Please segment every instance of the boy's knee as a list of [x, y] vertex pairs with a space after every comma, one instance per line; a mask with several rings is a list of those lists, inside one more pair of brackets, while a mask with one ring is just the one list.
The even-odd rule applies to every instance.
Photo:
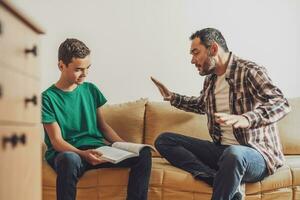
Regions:
[[56, 169], [58, 170], [62, 170], [66, 171], [75, 169], [79, 167], [81, 160], [80, 156], [77, 154], [73, 152], [70, 152], [66, 151], [68, 152], [63, 152], [58, 155], [55, 161]]
[[139, 156], [136, 161], [136, 164], [140, 166], [143, 166], [143, 169], [149, 171], [151, 171], [152, 162], [152, 158], [151, 149], [148, 147], [143, 148], [140, 152], [139, 155]]
[[151, 159], [152, 157], [151, 148], [150, 147], [147, 147], [143, 148], [140, 152], [140, 157], [148, 159]]

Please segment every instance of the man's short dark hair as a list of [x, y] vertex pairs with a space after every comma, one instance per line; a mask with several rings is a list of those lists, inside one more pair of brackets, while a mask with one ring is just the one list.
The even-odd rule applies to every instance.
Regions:
[[62, 60], [65, 65], [68, 65], [72, 60], [72, 58], [84, 58], [88, 55], [90, 54], [90, 49], [81, 41], [77, 39], [71, 38], [69, 38], [60, 44], [58, 51], [58, 60]]
[[219, 30], [212, 28], [207, 28], [197, 31], [190, 36], [190, 40], [195, 40], [193, 39], [198, 38], [200, 39], [202, 44], [207, 48], [208, 48], [213, 44], [211, 43], [215, 42], [220, 46], [222, 47], [225, 52], [227, 52], [229, 51], [225, 40], [223, 36]]

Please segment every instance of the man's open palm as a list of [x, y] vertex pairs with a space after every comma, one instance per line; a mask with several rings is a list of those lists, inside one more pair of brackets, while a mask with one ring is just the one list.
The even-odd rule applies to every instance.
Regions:
[[165, 87], [162, 83], [155, 79], [156, 78], [151, 77], [151, 79], [157, 87], [159, 90], [165, 101], [170, 101], [172, 98], [173, 93], [168, 90], [167, 87]]
[[214, 114], [215, 116], [216, 122], [223, 125], [231, 125], [235, 128], [248, 128], [250, 124], [246, 117], [245, 117], [241, 115], [235, 115], [224, 113], [216, 113]]

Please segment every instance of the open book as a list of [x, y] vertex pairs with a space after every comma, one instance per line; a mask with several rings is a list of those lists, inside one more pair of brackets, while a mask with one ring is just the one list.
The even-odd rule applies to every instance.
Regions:
[[103, 155], [100, 157], [112, 163], [117, 163], [122, 161], [126, 159], [131, 157], [135, 157], [139, 156], [139, 154], [140, 150], [146, 147], [148, 147], [155, 151], [155, 149], [153, 146], [146, 144], [141, 144], [126, 142], [116, 142], [111, 145], [113, 146], [103, 146], [96, 149], [98, 151]]

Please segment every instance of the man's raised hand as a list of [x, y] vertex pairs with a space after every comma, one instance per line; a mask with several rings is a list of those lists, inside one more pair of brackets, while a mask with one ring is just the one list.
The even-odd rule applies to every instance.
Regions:
[[152, 80], [159, 90], [165, 101], [170, 101], [172, 99], [173, 93], [169, 91], [167, 87], [165, 87], [162, 83], [155, 79], [156, 78], [151, 77], [151, 81]]

